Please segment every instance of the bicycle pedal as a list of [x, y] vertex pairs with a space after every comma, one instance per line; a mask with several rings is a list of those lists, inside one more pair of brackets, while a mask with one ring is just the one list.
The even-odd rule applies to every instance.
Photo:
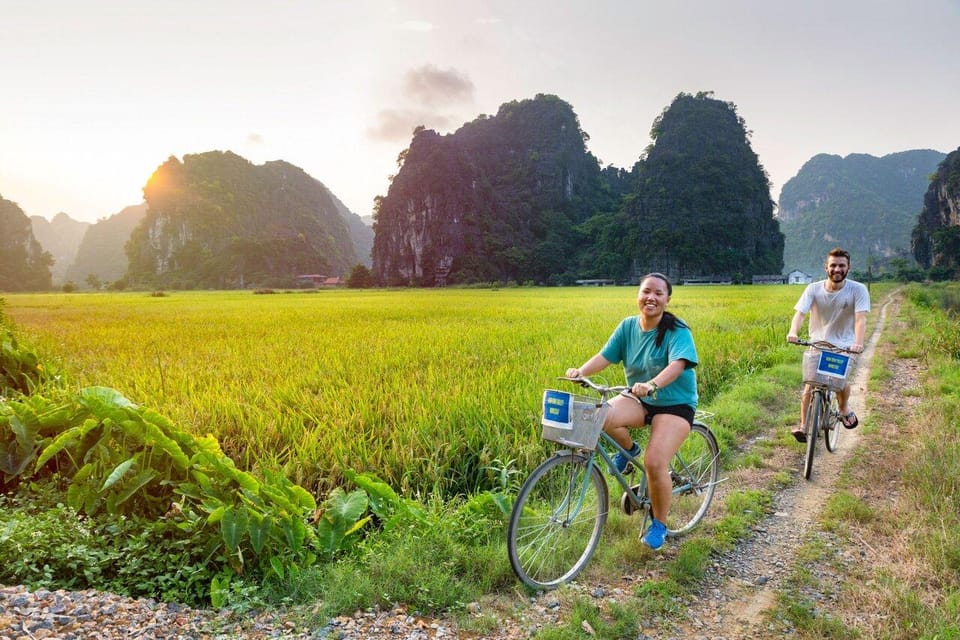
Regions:
[[[642, 510], [642, 507], [637, 507], [627, 494], [627, 492], [623, 492], [621, 496], [620, 503], [621, 510], [628, 516], [639, 510]], [[640, 484], [631, 486], [631, 490], [636, 497], [640, 488]]]

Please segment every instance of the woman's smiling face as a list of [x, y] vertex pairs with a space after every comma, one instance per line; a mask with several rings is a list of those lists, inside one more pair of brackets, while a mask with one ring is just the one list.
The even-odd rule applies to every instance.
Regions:
[[669, 302], [670, 296], [668, 284], [663, 280], [654, 276], [649, 276], [642, 281], [638, 294], [638, 304], [642, 314], [649, 317], [661, 315]]

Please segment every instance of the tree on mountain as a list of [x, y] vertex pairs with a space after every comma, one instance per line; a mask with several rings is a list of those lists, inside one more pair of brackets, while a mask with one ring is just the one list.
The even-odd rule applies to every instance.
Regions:
[[632, 271], [635, 277], [646, 271], [660, 270], [678, 280], [690, 277], [716, 276], [734, 279], [781, 272], [784, 238], [774, 217], [768, 178], [750, 144], [748, 131], [734, 104], [717, 100], [708, 91], [693, 95], [680, 93], [654, 122], [651, 132], [652, 144], [636, 167], [637, 187], [632, 197], [626, 200], [624, 225], [618, 234], [601, 242], [600, 253], [624, 252], [632, 259]]

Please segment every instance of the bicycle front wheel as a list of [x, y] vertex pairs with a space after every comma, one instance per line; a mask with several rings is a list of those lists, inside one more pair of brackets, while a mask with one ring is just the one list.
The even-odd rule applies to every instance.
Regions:
[[509, 557], [513, 570], [524, 583], [536, 589], [550, 589], [572, 580], [587, 564], [598, 544], [608, 513], [608, 488], [601, 473], [590, 457], [574, 452], [564, 452], [551, 457], [538, 467], [524, 483], [513, 506], [510, 518], [507, 537]]
[[807, 445], [804, 469], [804, 478], [808, 480], [811, 478], [817, 439], [819, 437], [821, 414], [823, 407], [823, 394], [819, 389], [812, 392], [811, 400], [806, 415], [806, 430]]
[[839, 419], [840, 414], [838, 402], [835, 392], [829, 395], [829, 400], [825, 402], [823, 418], [821, 424], [821, 429], [824, 433], [824, 437], [826, 448], [831, 453], [837, 450], [841, 431]]
[[704, 516], [712, 500], [719, 474], [719, 448], [715, 437], [705, 424], [695, 423], [686, 439], [671, 462], [671, 476], [673, 484], [673, 495], [667, 518], [666, 526], [670, 535], [680, 535], [692, 529]]

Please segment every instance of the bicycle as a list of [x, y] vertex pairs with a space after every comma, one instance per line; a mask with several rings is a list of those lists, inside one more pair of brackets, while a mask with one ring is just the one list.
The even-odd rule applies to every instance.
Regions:
[[[559, 378], [594, 390], [600, 397], [586, 397], [553, 390], [544, 391], [542, 437], [564, 446], [536, 468], [522, 485], [511, 511], [507, 535], [510, 561], [515, 574], [527, 585], [536, 589], [550, 589], [574, 579], [588, 563], [599, 542], [609, 511], [609, 489], [603, 473], [601, 461], [623, 489], [619, 507], [628, 515], [642, 513], [641, 537], [652, 520], [651, 504], [641, 453], [633, 457], [601, 429], [611, 397], [622, 395], [641, 401], [624, 386], [610, 386], [596, 383], [587, 378]], [[703, 421], [714, 414], [698, 412], [689, 435], [671, 462], [673, 498], [666, 524], [670, 537], [685, 534], [703, 519], [713, 497], [719, 474], [719, 449], [715, 436]], [[617, 471], [612, 463], [613, 455], [619, 452], [631, 461], [624, 473]], [[625, 475], [633, 467], [640, 475], [639, 482], [632, 485]]]
[[838, 449], [840, 431], [839, 424], [841, 416], [835, 392], [843, 390], [850, 364], [850, 357], [845, 354], [854, 352], [825, 341], [813, 341], [798, 340], [795, 344], [812, 348], [804, 353], [803, 372], [804, 383], [811, 386], [811, 393], [807, 408], [804, 424], [804, 430], [806, 437], [806, 453], [804, 465], [804, 479], [811, 479], [817, 439], [822, 432], [825, 445], [828, 452], [833, 453]]

